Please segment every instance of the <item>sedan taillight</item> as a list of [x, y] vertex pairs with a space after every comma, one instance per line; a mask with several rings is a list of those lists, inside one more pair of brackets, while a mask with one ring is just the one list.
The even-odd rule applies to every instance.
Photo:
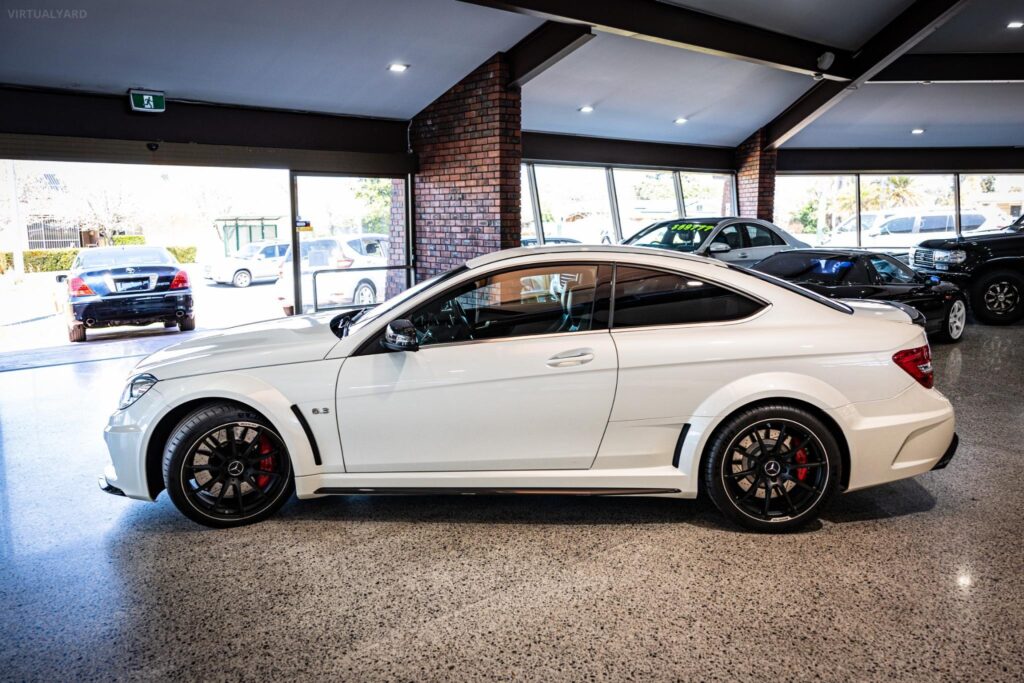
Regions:
[[899, 351], [893, 355], [893, 361], [925, 388], [934, 388], [934, 375], [930, 347], [926, 345], [924, 346]]
[[189, 279], [186, 271], [180, 269], [174, 277], [170, 285], [170, 289], [187, 289], [190, 285]]
[[68, 281], [69, 292], [70, 296], [94, 296], [95, 292], [87, 285], [81, 277], [71, 277]]
[[355, 260], [346, 258], [341, 258], [336, 261], [337, 268], [342, 269], [346, 269], [351, 267]]

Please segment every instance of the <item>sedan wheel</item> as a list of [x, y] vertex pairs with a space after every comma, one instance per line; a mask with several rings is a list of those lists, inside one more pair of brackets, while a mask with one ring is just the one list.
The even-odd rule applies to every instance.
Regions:
[[234, 274], [232, 281], [233, 286], [240, 288], [248, 287], [252, 281], [251, 273], [246, 270], [240, 270]]
[[982, 277], [977, 280], [972, 292], [972, 307], [975, 317], [987, 324], [1010, 324], [1024, 317], [1024, 277], [1014, 271], [999, 271]]
[[961, 341], [966, 325], [966, 320], [967, 310], [965, 302], [960, 299], [955, 299], [951, 305], [945, 319], [943, 328], [939, 336], [941, 340], [951, 342], [957, 342]]
[[220, 404], [199, 409], [180, 424], [168, 442], [163, 463], [165, 484], [171, 498], [180, 511], [196, 522], [212, 527], [232, 527], [259, 521], [271, 515], [287, 500], [294, 488], [290, 458], [281, 437], [261, 416], [239, 406]]
[[838, 446], [830, 431], [813, 415], [795, 407], [780, 405], [752, 409], [731, 419], [717, 431], [704, 465], [704, 484], [716, 506], [727, 516], [742, 526], [758, 531], [786, 531], [798, 528], [815, 518], [837, 489], [841, 467]]
[[362, 306], [368, 306], [376, 303], [376, 294], [374, 288], [368, 283], [364, 282], [359, 284], [353, 296], [353, 303]]

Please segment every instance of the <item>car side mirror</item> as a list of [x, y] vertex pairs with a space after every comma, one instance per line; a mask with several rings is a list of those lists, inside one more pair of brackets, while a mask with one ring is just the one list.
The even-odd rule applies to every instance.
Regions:
[[60, 274], [55, 277], [56, 282], [61, 283], [66, 282], [68, 278], [69, 277], [65, 274]]
[[399, 319], [393, 321], [387, 326], [384, 337], [381, 343], [384, 348], [391, 351], [409, 351], [414, 352], [418, 350], [419, 346], [415, 327], [409, 320], [403, 319]]
[[708, 251], [713, 254], [720, 253], [726, 253], [731, 251], [731, 247], [727, 244], [722, 242], [712, 242], [710, 246]]

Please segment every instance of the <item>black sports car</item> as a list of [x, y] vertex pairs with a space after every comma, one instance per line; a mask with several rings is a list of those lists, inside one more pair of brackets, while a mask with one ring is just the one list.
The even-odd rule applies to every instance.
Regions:
[[86, 342], [86, 329], [126, 325], [144, 325], [161, 322], [168, 327], [177, 326], [182, 332], [195, 329], [192, 294], [188, 274], [166, 248], [145, 246], [85, 248], [78, 253], [68, 275], [57, 275], [58, 282], [68, 282], [68, 328], [70, 342]]
[[865, 250], [820, 248], [791, 250], [774, 254], [755, 265], [753, 269], [781, 278], [831, 298], [871, 299], [895, 302], [911, 306], [924, 314], [927, 332], [944, 341], [958, 342], [961, 338], [966, 324], [966, 297], [956, 285], [917, 273], [902, 262], [889, 255]]

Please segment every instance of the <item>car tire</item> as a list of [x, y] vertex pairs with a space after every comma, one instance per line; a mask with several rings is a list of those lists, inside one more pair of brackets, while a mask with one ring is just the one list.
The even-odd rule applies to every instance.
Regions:
[[1024, 318], [1024, 277], [1016, 271], [1003, 270], [984, 274], [975, 281], [971, 289], [971, 308], [974, 315], [980, 322], [991, 325], [1002, 325], [1011, 324]]
[[184, 332], [191, 331], [195, 330], [196, 325], [196, 321], [194, 315], [180, 318], [177, 324], [179, 331]]
[[289, 454], [281, 437], [263, 416], [239, 404], [224, 402], [205, 405], [189, 414], [176, 426], [165, 445], [162, 466], [163, 479], [170, 498], [179, 511], [191, 520], [208, 527], [227, 528], [256, 523], [273, 515], [294, 493], [294, 481]]
[[87, 342], [87, 334], [85, 326], [79, 323], [68, 326], [68, 333], [69, 341], [73, 343]]
[[363, 306], [367, 306], [376, 304], [376, 291], [372, 283], [368, 281], [362, 281], [357, 286], [353, 294], [353, 304]]
[[838, 443], [831, 431], [818, 417], [804, 409], [781, 403], [760, 406], [743, 411], [727, 419], [713, 434], [702, 465], [702, 478], [705, 490], [722, 514], [738, 525], [757, 532], [792, 532], [815, 520], [838, 490], [842, 475], [842, 460]]
[[252, 277], [250, 271], [242, 269], [236, 272], [232, 279], [232, 285], [237, 288], [245, 288], [250, 286], [252, 282]]
[[937, 341], [949, 343], [957, 343], [962, 340], [967, 321], [967, 303], [963, 298], [957, 297], [951, 303], [945, 313], [943, 320], [941, 329], [936, 336]]

